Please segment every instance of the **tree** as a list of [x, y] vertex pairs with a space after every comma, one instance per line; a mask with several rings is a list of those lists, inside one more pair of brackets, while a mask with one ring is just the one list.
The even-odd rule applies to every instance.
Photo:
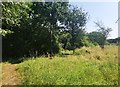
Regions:
[[70, 39], [71, 46], [71, 50], [73, 50], [73, 54], [76, 48], [76, 45], [78, 42], [76, 38], [78, 37], [79, 33], [81, 33], [81, 32], [84, 28], [86, 24], [87, 20], [87, 13], [85, 12], [80, 8], [74, 7], [75, 6], [70, 6], [70, 8], [68, 12], [67, 17], [65, 20], [65, 25], [71, 35], [71, 41]]
[[63, 31], [65, 32], [61, 32], [61, 35], [59, 37], [60, 43], [62, 43], [62, 48], [66, 50], [66, 49], [70, 49], [69, 48], [71, 44], [70, 45], [71, 34], [67, 32]]
[[[31, 10], [29, 9], [31, 8], [29, 8], [31, 4], [32, 3], [27, 2], [27, 3], [22, 2], [24, 3], [16, 2], [3, 2], [1, 3], [2, 7], [2, 28], [3, 32], [0, 33], [4, 33], [6, 31], [7, 34], [7, 30], [9, 34], [11, 30], [11, 32], [12, 32], [14, 28], [12, 27], [16, 26], [20, 26], [21, 19], [24, 17], [25, 18], [28, 18], [29, 16], [30, 15], [26, 13]], [[25, 20], [27, 19], [23, 19]]]
[[81, 43], [84, 32], [85, 25], [87, 20], [87, 13], [85, 12], [80, 8], [80, 9], [76, 7], [69, 7], [67, 2], [3, 2], [2, 5], [3, 14], [2, 17], [2, 29], [3, 29], [1, 34], [4, 35], [3, 40], [3, 57], [6, 58], [17, 58], [17, 59], [21, 57], [32, 57], [50, 54], [50, 56], [51, 56], [59, 52], [60, 48], [60, 43], [63, 43], [63, 48], [66, 49], [72, 49], [74, 54], [75, 47], [76, 48], [82, 45]]
[[[13, 2], [4, 2], [2, 5], [3, 14], [2, 21], [2, 29], [4, 29], [6, 34], [6, 31], [6, 29], [13, 32], [12, 34], [7, 34], [3, 38], [3, 57], [6, 58], [13, 58], [24, 57], [45, 55], [49, 53], [52, 54], [58, 53], [59, 51], [59, 45], [58, 38], [59, 30], [61, 29], [57, 23], [58, 21], [61, 23], [63, 22], [64, 18], [64, 14], [68, 8], [68, 3], [64, 2], [55, 3], [53, 2]], [[4, 33], [3, 34], [4, 36]]]
[[23, 43], [26, 41], [22, 38], [23, 36], [24, 35], [20, 32], [24, 29], [21, 29], [22, 24], [21, 26], [21, 24], [26, 22], [29, 18], [29, 14], [31, 3], [29, 2], [2, 2], [2, 30], [1, 34], [3, 35], [2, 39], [2, 43], [3, 43], [2, 47], [3, 61], [5, 57], [6, 58], [10, 58], [23, 56], [24, 51], [24, 47]]
[[[49, 53], [51, 57], [54, 54], [59, 52], [59, 44], [58, 40], [59, 36], [58, 38], [60, 28], [58, 24], [58, 20], [61, 24], [63, 21], [65, 16], [64, 13], [66, 13], [66, 12], [68, 8], [68, 3], [64, 2], [44, 2], [40, 3], [42, 2], [37, 3], [39, 2], [34, 2], [32, 8], [34, 12], [32, 15], [32, 16], [34, 21], [32, 25], [33, 27], [34, 25], [33, 30], [35, 26], [36, 28], [35, 33], [36, 31], [36, 37], [32, 40], [37, 39], [36, 42], [37, 40], [37, 45], [38, 43], [40, 47], [39, 47], [40, 52], [39, 53], [45, 54]], [[37, 49], [38, 49], [38, 47], [33, 47]], [[39, 38], [39, 39], [37, 38], [38, 36]], [[44, 41], [43, 39], [44, 37]], [[36, 46], [35, 44], [34, 46]]]
[[97, 31], [94, 31], [87, 34], [87, 35], [90, 41], [92, 41], [92, 43], [96, 45], [96, 44], [101, 45], [103, 42], [103, 37], [102, 33]]
[[100, 44], [98, 44], [102, 47], [100, 48], [104, 48], [105, 43], [107, 38], [109, 35], [109, 33], [113, 30], [111, 28], [107, 27], [106, 27], [101, 23], [103, 22], [98, 21], [96, 22], [94, 22], [99, 29], [98, 30], [99, 33], [101, 33]]

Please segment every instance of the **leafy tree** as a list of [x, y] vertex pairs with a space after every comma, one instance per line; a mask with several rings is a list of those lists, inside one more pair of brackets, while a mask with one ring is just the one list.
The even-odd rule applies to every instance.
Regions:
[[18, 26], [16, 27], [20, 26], [21, 19], [26, 18], [23, 20], [26, 20], [29, 16], [30, 15], [26, 13], [31, 9], [29, 7], [31, 4], [27, 2], [27, 3], [13, 2], [2, 2], [1, 6], [2, 4], [2, 28], [3, 32], [0, 33], [2, 33], [6, 34], [4, 33], [5, 31], [9, 33], [11, 32], [9, 31], [14, 31], [13, 28], [14, 30], [13, 26], [14, 27]]
[[[61, 28], [58, 24], [58, 20], [61, 24], [63, 22], [64, 18], [64, 14], [68, 8], [67, 3], [63, 2], [56, 3], [52, 2], [29, 2], [31, 3], [25, 2], [26, 3], [20, 2], [4, 2], [2, 5], [3, 14], [2, 21], [3, 26], [2, 27], [5, 31], [5, 33], [3, 33], [3, 35], [6, 34], [4, 37], [3, 38], [3, 57], [8, 58], [12, 57], [12, 58], [16, 57], [16, 58], [25, 56], [29, 57], [30, 56], [34, 56], [45, 55], [49, 53], [51, 54], [58, 53], [59, 51], [59, 46], [58, 37], [59, 31]], [[7, 35], [6, 32], [6, 29], [13, 32], [12, 34], [8, 34]]]
[[73, 50], [73, 54], [74, 52], [76, 47], [77, 41], [77, 39], [76, 39], [79, 34], [82, 30], [86, 23], [87, 19], [87, 13], [85, 12], [80, 8], [70, 6], [70, 9], [69, 9], [67, 17], [65, 21], [65, 25], [67, 29], [68, 29], [70, 34], [71, 34], [72, 37], [70, 41], [71, 45], [71, 49]]
[[[63, 21], [65, 16], [64, 13], [66, 13], [66, 12], [68, 8], [68, 3], [64, 2], [56, 2], [58, 3], [52, 2], [47, 2], [43, 3], [42, 1], [42, 3], [40, 2], [38, 3], [37, 1], [35, 4], [34, 2], [32, 8], [34, 12], [32, 15], [34, 16], [32, 16], [34, 21], [32, 25], [35, 27], [36, 27], [37, 30], [35, 30], [36, 34], [36, 36], [38, 36], [32, 40], [37, 39], [36, 41], [38, 41], [39, 46], [43, 46], [41, 47], [39, 47], [40, 48], [42, 52], [38, 52], [40, 53], [44, 53], [45, 54], [50, 53], [52, 57], [52, 54], [60, 52], [59, 51], [59, 44], [58, 40], [59, 36], [58, 38], [59, 30], [61, 29], [59, 25], [58, 24], [58, 20], [61, 24]], [[38, 47], [37, 47], [33, 47], [37, 49]], [[39, 40], [37, 37], [40, 37]], [[44, 37], [44, 41], [43, 39]]]
[[97, 31], [94, 31], [87, 34], [87, 35], [90, 41], [92, 41], [93, 44], [97, 45], [97, 44], [101, 45], [103, 43], [103, 39], [100, 38], [104, 38], [103, 37], [102, 33], [101, 33]]
[[[22, 36], [23, 34], [21, 33], [22, 29], [20, 27], [22, 26], [21, 23], [25, 23], [25, 20], [26, 22], [29, 18], [29, 13], [28, 13], [30, 10], [31, 3], [29, 2], [24, 2], [26, 3], [22, 2], [2, 2], [2, 27], [1, 34], [3, 35], [2, 42], [3, 43], [2, 48], [3, 60], [5, 59], [3, 58], [8, 58], [12, 57], [10, 58], [14, 57], [23, 56], [24, 49], [24, 45], [22, 44], [26, 41], [21, 38], [24, 36]], [[22, 37], [20, 37], [21, 35]]]
[[94, 22], [99, 29], [98, 28], [99, 35], [100, 33], [102, 34], [98, 37], [102, 37], [98, 39], [101, 41], [99, 41], [99, 45], [102, 47], [100, 48], [104, 48], [105, 43], [107, 38], [109, 35], [109, 33], [113, 30], [111, 28], [107, 27], [106, 27], [101, 23], [103, 22], [101, 22], [97, 21], [99, 22]]
[[76, 42], [76, 47], [79, 48], [85, 46], [84, 41], [85, 39], [86, 42], [87, 40], [86, 38], [86, 41], [85, 38], [86, 36], [87, 38], [85, 29], [81, 29], [78, 34], [76, 38], [77, 44]]
[[22, 57], [27, 56], [25, 57], [33, 56], [37, 56], [50, 54], [51, 56], [54, 54], [58, 53], [60, 49], [60, 43], [62, 43], [64, 49], [72, 49], [74, 53], [74, 49], [81, 46], [82, 46], [82, 39], [85, 32], [84, 28], [87, 20], [87, 12], [86, 14], [83, 10], [76, 7], [70, 7], [69, 8], [68, 3], [64, 2], [3, 2], [2, 5], [3, 14], [2, 17], [2, 31], [0, 31], [0, 32], [3, 36], [3, 57], [6, 58], [15, 58]]
[[60, 43], [62, 43], [62, 47], [63, 49], [67, 49], [71, 46], [70, 45], [71, 34], [67, 32], [62, 32], [60, 36], [59, 35]]
[[97, 43], [91, 41], [88, 36], [83, 36], [82, 42], [83, 46], [90, 47], [95, 46], [93, 45], [97, 45]]

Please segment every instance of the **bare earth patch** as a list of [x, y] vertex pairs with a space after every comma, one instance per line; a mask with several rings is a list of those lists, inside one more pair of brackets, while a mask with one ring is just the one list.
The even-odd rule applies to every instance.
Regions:
[[0, 84], [3, 85], [20, 85], [20, 75], [17, 71], [17, 67], [16, 69], [17, 64], [2, 64], [2, 79], [0, 79]]

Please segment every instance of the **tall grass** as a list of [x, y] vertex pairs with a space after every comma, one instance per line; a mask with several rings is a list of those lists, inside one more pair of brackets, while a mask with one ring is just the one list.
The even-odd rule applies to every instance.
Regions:
[[[22, 80], [22, 84], [27, 85], [94, 85], [111, 85], [118, 84], [118, 63], [118, 53], [117, 46], [106, 46], [104, 50], [100, 50], [102, 49], [99, 47], [94, 47], [90, 48], [84, 47], [80, 49], [77, 49], [75, 54], [73, 55], [69, 55], [64, 57], [56, 56], [52, 59], [42, 57], [34, 59], [27, 60], [23, 62], [18, 66], [19, 70], [19, 71], [23, 77]], [[86, 53], [86, 50], [90, 51], [90, 53]], [[70, 52], [66, 51], [67, 52], [71, 54]]]

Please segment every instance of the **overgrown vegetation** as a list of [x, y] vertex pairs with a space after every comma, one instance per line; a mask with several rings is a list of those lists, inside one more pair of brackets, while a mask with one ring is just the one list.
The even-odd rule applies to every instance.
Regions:
[[[92, 46], [100, 45], [104, 45], [107, 37], [110, 31], [110, 28], [107, 28], [102, 25], [99, 25], [101, 24], [96, 22], [96, 23], [100, 29], [95, 34], [94, 32], [89, 34], [88, 35], [86, 30], [85, 32], [85, 27], [89, 17], [87, 12], [81, 8], [69, 5], [69, 3], [65, 2], [2, 2], [2, 9], [3, 13], [2, 18], [2, 30], [0, 30], [0, 34], [3, 36], [2, 41], [3, 45], [2, 49], [3, 61], [9, 59], [18, 60], [18, 58], [25, 57], [36, 57], [50, 54], [51, 57], [60, 52], [60, 49], [71, 50], [73, 50], [73, 54], [75, 50], [76, 49], [85, 46], [89, 47]], [[95, 38], [98, 37], [100, 38]]]
[[71, 51], [67, 51], [62, 53], [65, 54], [65, 53], [70, 54], [64, 57], [56, 56], [52, 59], [47, 58], [43, 57], [38, 58], [34, 59], [30, 59], [25, 61], [19, 65], [19, 72], [22, 73], [23, 77], [22, 81], [24, 85], [64, 85], [104, 85], [117, 85], [118, 83], [118, 66], [117, 61], [118, 63], [118, 57], [117, 52], [118, 52], [117, 48], [119, 48], [116, 46], [105, 46], [104, 52], [100, 47], [84, 47], [75, 51], [76, 54], [72, 55], [69, 55], [73, 52]]
[[[89, 17], [87, 12], [83, 9], [78, 7], [72, 6], [67, 2], [1, 2], [2, 10], [2, 29], [0, 29], [0, 35], [2, 35], [2, 58], [3, 62], [6, 61], [12, 63], [19, 63], [17, 69], [15, 65], [10, 64], [12, 68], [6, 66], [6, 70], [11, 70], [11, 72], [15, 72], [18, 70], [22, 77], [22, 83], [20, 84], [27, 85], [118, 85], [118, 52], [116, 43], [118, 43], [119, 38], [112, 40], [106, 40], [111, 30], [111, 28], [105, 26], [99, 22], [95, 22], [95, 23], [99, 29], [95, 31], [88, 33], [86, 30], [86, 25], [88, 21]], [[112, 42], [115, 42], [115, 44], [111, 45]], [[12, 81], [17, 79], [16, 77]]]
[[[70, 44], [70, 48], [73, 49], [73, 47], [72, 43], [76, 42], [75, 41], [76, 34], [74, 33], [79, 33], [80, 29], [82, 32], [82, 27], [84, 27], [86, 23], [87, 19], [87, 15], [86, 12], [83, 12], [82, 9], [76, 8], [78, 7], [71, 6], [66, 2], [3, 2], [2, 5], [3, 14], [2, 21], [2, 29], [1, 33], [3, 36], [3, 60], [7, 59], [8, 58], [12, 58], [27, 57], [37, 56], [50, 54], [51, 55], [58, 53], [60, 49], [60, 34], [63, 34], [66, 30], [67, 28], [67, 32], [73, 37], [71, 37], [69, 42]], [[11, 32], [13, 33], [9, 33], [8, 30]], [[74, 25], [70, 25], [73, 24], [74, 22]], [[5, 31], [6, 33], [2, 32]]]

